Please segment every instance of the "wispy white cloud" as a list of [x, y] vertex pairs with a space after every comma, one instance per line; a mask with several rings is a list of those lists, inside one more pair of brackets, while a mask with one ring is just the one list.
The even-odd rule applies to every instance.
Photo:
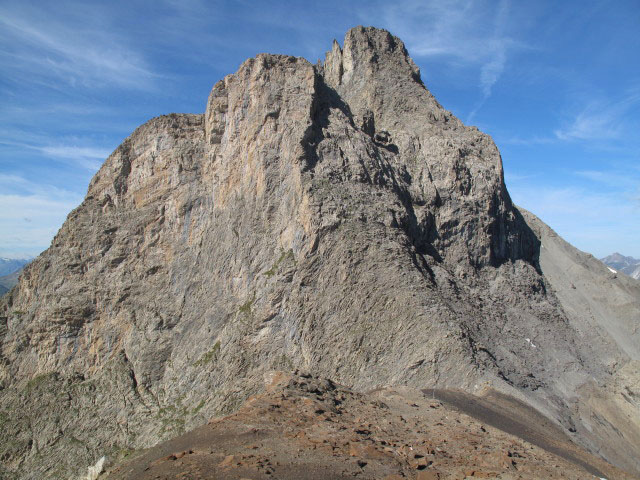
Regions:
[[501, 46], [496, 49], [495, 56], [482, 66], [480, 74], [480, 84], [485, 99], [489, 97], [493, 86], [498, 80], [503, 73], [506, 61], [506, 48], [502, 42], [498, 42]]
[[0, 63], [5, 77], [17, 82], [26, 82], [55, 87], [62, 79], [66, 85], [74, 86], [80, 84], [91, 87], [116, 86], [128, 88], [149, 88], [157, 76], [149, 67], [140, 53], [126, 43], [126, 39], [117, 34], [112, 25], [104, 25], [97, 21], [101, 12], [78, 7], [71, 16], [68, 11], [73, 5], [58, 9], [34, 8], [6, 4], [0, 8], [0, 38], [2, 46], [0, 50]]
[[624, 171], [604, 171], [592, 170], [576, 171], [575, 174], [579, 176], [612, 188], [623, 190], [640, 191], [640, 173], [631, 168]]
[[564, 140], [580, 140], [584, 141], [595, 140], [610, 140], [619, 138], [629, 133], [629, 127], [625, 116], [635, 107], [640, 104], [640, 92], [635, 91], [618, 101], [591, 101], [563, 128], [558, 129], [554, 132], [557, 138]]
[[564, 129], [559, 129], [554, 132], [557, 137], [562, 140], [580, 140], [611, 139], [620, 136], [619, 125], [616, 118], [606, 111], [598, 111], [594, 108], [589, 108], [576, 116], [572, 123]]
[[80, 203], [83, 198], [80, 194], [48, 185], [33, 182], [17, 175], [0, 174], [0, 203], [3, 207], [0, 211], [0, 242], [3, 256], [11, 255], [15, 256], [36, 255], [50, 244], [51, 240], [64, 221], [68, 213]]
[[[10, 195], [20, 195], [40, 197], [45, 197], [53, 200], [56, 202], [62, 201], [66, 202], [69, 199], [77, 200], [83, 197], [80, 193], [72, 191], [49, 184], [45, 182], [38, 182], [30, 180], [21, 175], [0, 173], [0, 183], [3, 193]], [[16, 218], [22, 218], [19, 214], [15, 213]], [[7, 212], [6, 215], [11, 215], [11, 212]]]
[[39, 150], [46, 156], [61, 159], [68, 162], [72, 162], [80, 166], [89, 170], [97, 170], [108, 156], [111, 152], [107, 149], [88, 147], [84, 147], [64, 145], [58, 145], [56, 146], [51, 146], [35, 147]]
[[438, 57], [454, 65], [478, 69], [478, 87], [481, 93], [481, 99], [469, 115], [470, 121], [482, 105], [491, 95], [493, 87], [504, 73], [510, 50], [523, 47], [522, 43], [510, 36], [507, 31], [510, 4], [508, 0], [501, 0], [497, 5], [491, 2], [467, 0], [436, 0], [412, 1], [398, 2], [381, 7], [386, 22], [395, 34], [404, 39], [412, 55], [416, 57]]
[[545, 145], [557, 143], [574, 141], [587, 142], [598, 145], [599, 149], [614, 151], [629, 151], [627, 143], [637, 140], [637, 131], [638, 125], [633, 113], [640, 104], [640, 89], [635, 89], [618, 101], [605, 101], [601, 100], [588, 102], [579, 113], [573, 116], [562, 128], [556, 129], [548, 136], [534, 136], [527, 138], [516, 136], [501, 138], [497, 139], [499, 144], [525, 146]]
[[514, 182], [518, 182], [531, 179], [539, 176], [539, 174], [520, 174], [508, 172], [505, 172], [505, 179], [507, 183]]
[[92, 104], [83, 99], [81, 103], [74, 104], [69, 102], [65, 103], [57, 102], [45, 103], [32, 101], [28, 103], [22, 98], [20, 103], [16, 102], [12, 103], [6, 102], [0, 106], [0, 115], [4, 115], [16, 120], [32, 119], [37, 121], [55, 114], [56, 117], [65, 116], [68, 118], [74, 118], [82, 117], [83, 120], [90, 116], [98, 116], [113, 115], [118, 112], [115, 108], [104, 105], [100, 105]]
[[509, 4], [507, 0], [501, 0], [494, 18], [494, 23], [493, 34], [490, 43], [490, 56], [487, 62], [482, 66], [480, 76], [480, 82], [485, 100], [490, 96], [493, 85], [498, 81], [504, 70], [507, 56], [507, 49], [510, 42], [509, 38], [505, 37], [505, 28], [508, 18], [508, 14]]
[[506, 144], [510, 145], [529, 146], [549, 144], [558, 142], [558, 139], [555, 137], [548, 137], [534, 136], [529, 138], [517, 137], [509, 137], [503, 138], [499, 137], [496, 140], [499, 145]]
[[387, 23], [394, 33], [404, 39], [413, 55], [419, 57], [427, 57], [442, 56], [451, 57], [464, 62], [483, 63], [491, 56], [487, 54], [493, 39], [493, 30], [485, 28], [489, 22], [487, 6], [468, 0], [450, 0], [442, 1], [429, 0], [425, 1], [407, 1], [384, 5], [378, 4]]
[[73, 166], [79, 167], [91, 171], [97, 171], [100, 167], [105, 159], [110, 155], [111, 150], [99, 147], [63, 144], [55, 144], [43, 145], [23, 143], [0, 139], [0, 145], [15, 147], [22, 149], [37, 151], [44, 157]]

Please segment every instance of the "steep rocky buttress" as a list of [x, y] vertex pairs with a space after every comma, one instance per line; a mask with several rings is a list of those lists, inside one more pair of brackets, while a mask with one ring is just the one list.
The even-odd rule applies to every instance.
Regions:
[[[214, 85], [203, 115], [173, 114], [153, 119], [140, 127], [113, 152], [91, 182], [84, 202], [72, 212], [49, 248], [24, 270], [18, 285], [0, 301], [0, 458], [7, 478], [62, 478], [79, 471], [105, 454], [115, 459], [201, 424], [214, 415], [235, 410], [245, 398], [261, 389], [264, 371], [300, 368], [360, 390], [392, 385], [465, 389], [471, 393], [489, 385], [535, 406], [575, 435], [575, 440], [623, 468], [638, 471], [638, 424], [616, 438], [613, 457], [601, 436], [584, 427], [578, 409], [586, 401], [580, 389], [589, 383], [589, 397], [607, 398], [616, 371], [628, 363], [630, 355], [613, 340], [605, 358], [577, 320], [570, 320], [539, 263], [541, 241], [509, 198], [504, 182], [500, 155], [491, 138], [445, 111], [428, 91], [401, 41], [384, 30], [358, 27], [347, 32], [342, 50], [337, 43], [318, 66], [300, 58], [262, 53]], [[605, 431], [621, 431], [619, 418], [601, 412]], [[637, 393], [628, 394], [637, 411]]]

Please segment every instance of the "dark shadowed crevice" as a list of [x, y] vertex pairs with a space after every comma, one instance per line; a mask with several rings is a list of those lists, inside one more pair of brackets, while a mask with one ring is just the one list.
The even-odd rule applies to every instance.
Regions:
[[305, 165], [302, 171], [310, 171], [314, 169], [319, 159], [317, 151], [317, 147], [324, 137], [323, 131], [329, 124], [329, 117], [332, 109], [337, 109], [341, 111], [353, 126], [353, 116], [348, 105], [342, 99], [336, 91], [325, 83], [324, 78], [316, 70], [315, 81], [315, 94], [311, 108], [311, 116], [312, 122], [305, 132], [302, 141], [305, 154]]

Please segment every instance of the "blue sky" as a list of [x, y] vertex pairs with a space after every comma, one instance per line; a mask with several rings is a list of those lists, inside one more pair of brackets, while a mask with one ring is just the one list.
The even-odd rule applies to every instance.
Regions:
[[463, 120], [492, 135], [502, 153], [508, 189], [516, 203], [536, 213], [572, 244], [599, 257], [617, 251], [640, 259], [640, 15], [640, 1], [488, 1], [478, 0], [271, 2], [182, 0], [126, 1], [0, 1], [0, 256], [34, 255], [45, 249], [71, 209], [81, 202], [91, 177], [114, 148], [135, 128], [153, 116], [174, 112], [202, 112], [212, 84], [233, 71], [247, 58], [261, 52], [301, 55], [313, 62], [324, 57], [334, 37], [341, 42], [348, 28], [361, 24], [386, 28], [403, 40], [422, 72], [423, 80], [442, 105]]

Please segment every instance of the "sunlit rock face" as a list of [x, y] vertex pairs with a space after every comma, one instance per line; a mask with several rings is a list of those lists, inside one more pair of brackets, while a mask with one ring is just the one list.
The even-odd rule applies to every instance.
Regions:
[[[140, 127], [113, 152], [91, 182], [84, 202], [70, 215], [49, 249], [25, 269], [18, 286], [0, 302], [0, 414], [4, 424], [0, 445], [6, 476], [14, 472], [22, 478], [54, 478], [84, 469], [103, 455], [115, 460], [131, 449], [149, 446], [199, 424], [217, 413], [234, 410], [247, 396], [261, 389], [265, 371], [303, 369], [361, 390], [387, 385], [457, 387], [472, 392], [490, 385], [529, 402], [577, 433], [577, 440], [595, 450], [603, 448], [601, 437], [590, 433], [576, 412], [588, 383], [589, 394], [610, 398], [607, 387], [630, 357], [605, 330], [593, 332], [577, 317], [569, 317], [540, 265], [541, 241], [512, 203], [504, 185], [500, 154], [490, 137], [464, 124], [436, 103], [401, 41], [384, 30], [358, 27], [347, 32], [342, 49], [336, 42], [321, 65], [297, 57], [260, 54], [214, 85], [203, 115], [173, 114], [153, 119]], [[624, 468], [639, 468], [631, 455], [634, 439], [627, 436], [618, 442]], [[629, 304], [638, 305], [640, 294], [629, 289]], [[600, 410], [613, 429], [620, 422]], [[632, 424], [630, 436], [640, 431]]]

